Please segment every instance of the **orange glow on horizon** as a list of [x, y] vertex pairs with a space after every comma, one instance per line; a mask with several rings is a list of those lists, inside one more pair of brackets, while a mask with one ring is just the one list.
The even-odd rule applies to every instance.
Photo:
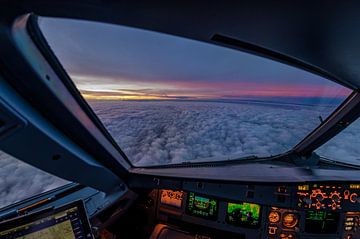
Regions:
[[132, 81], [125, 79], [106, 79], [110, 82], [98, 82], [90, 76], [76, 76], [78, 81], [87, 80], [90, 81], [76, 85], [85, 99], [104, 100], [165, 100], [188, 99], [231, 99], [249, 97], [300, 97], [305, 98], [314, 97], [327, 98], [325, 97], [336, 98], [342, 98], [350, 95], [350, 90], [336, 85], [314, 85], [286, 82], [267, 82], [269, 83], [253, 82], [244, 80], [235, 82], [229, 82], [225, 80], [221, 82], [193, 81], [186, 80], [182, 81], [176, 80], [161, 80], [152, 82]]
[[95, 100], [162, 100], [169, 99], [168, 97], [154, 96], [148, 96], [130, 95], [123, 96], [121, 95], [95, 95], [84, 93], [80, 94], [86, 99]]
[[162, 94], [141, 94], [137, 93], [129, 94], [118, 94], [111, 92], [100, 92], [96, 91], [92, 92], [87, 91], [85, 92], [81, 92], [81, 94], [85, 99], [96, 100], [164, 100], [187, 99], [221, 99], [251, 97], [305, 97], [303, 98], [312, 97], [327, 97], [338, 98], [345, 97], [350, 93], [345, 91], [341, 92], [325, 92], [321, 89], [303, 89], [299, 90], [282, 88], [278, 90], [266, 90], [262, 89], [256, 90], [244, 90], [228, 92], [223, 92], [223, 95], [215, 94], [212, 92], [200, 94], [196, 94], [190, 91], [187, 95], [185, 92], [180, 92], [177, 94], [166, 95]]

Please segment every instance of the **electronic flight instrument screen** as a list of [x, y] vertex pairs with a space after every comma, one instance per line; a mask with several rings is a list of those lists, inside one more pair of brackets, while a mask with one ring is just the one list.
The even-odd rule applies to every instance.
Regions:
[[206, 218], [206, 219], [215, 220], [217, 219], [218, 205], [218, 201], [207, 197], [201, 196], [192, 192], [191, 191], [188, 195], [188, 200], [186, 210], [189, 215]]
[[337, 231], [337, 226], [339, 218], [339, 213], [335, 212], [319, 211], [307, 211], [306, 214], [305, 226], [305, 230], [307, 233], [322, 234], [329, 234], [336, 233]]
[[256, 204], [243, 202], [244, 203], [227, 203], [227, 208], [226, 219], [227, 223], [237, 226], [256, 228], [259, 227], [260, 219], [259, 221], [260, 213], [260, 205]]
[[60, 238], [59, 235], [65, 239], [80, 239], [93, 238], [84, 206], [82, 201], [77, 201], [55, 209], [48, 209], [6, 221], [0, 224], [0, 239], [16, 238], [27, 239], [39, 239]]
[[182, 204], [183, 192], [181, 191], [166, 190], [162, 190], [161, 192], [160, 203], [164, 205], [173, 206], [171, 207], [181, 208]]

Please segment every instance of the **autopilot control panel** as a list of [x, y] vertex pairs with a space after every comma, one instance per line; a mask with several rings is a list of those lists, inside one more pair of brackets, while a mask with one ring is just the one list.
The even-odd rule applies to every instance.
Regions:
[[[295, 239], [299, 238], [354, 239], [360, 239], [360, 184], [353, 183], [347, 184], [325, 183], [304, 183], [306, 184], [280, 185], [250, 185], [239, 186], [239, 192], [234, 192], [232, 185], [203, 185], [202, 189], [192, 188], [195, 190], [187, 191], [159, 190], [159, 197], [157, 209], [157, 217], [160, 222], [176, 225], [199, 225], [199, 228], [209, 228], [233, 233], [227, 238]], [[205, 229], [198, 233], [207, 238], [216, 238]], [[211, 191], [212, 187], [215, 191]]]

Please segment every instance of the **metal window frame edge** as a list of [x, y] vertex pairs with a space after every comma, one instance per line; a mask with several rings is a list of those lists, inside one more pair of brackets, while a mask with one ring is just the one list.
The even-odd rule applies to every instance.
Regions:
[[328, 116], [320, 126], [315, 129], [309, 134], [292, 149], [294, 153], [301, 156], [310, 157], [313, 152], [338, 134], [345, 129], [360, 117], [360, 92], [355, 90], [346, 98], [346, 99], [333, 113]]
[[[84, 110], [84, 105], [79, 105], [79, 100], [75, 98], [73, 92], [69, 92], [68, 87], [66, 87], [58, 73], [46, 58], [40, 50], [29, 32], [31, 14], [19, 15], [14, 15], [6, 16], [12, 20], [5, 23], [0, 23], [2, 27], [7, 29], [0, 34], [0, 41], [3, 45], [1, 52], [0, 62], [5, 80], [44, 117], [51, 123], [82, 148], [89, 153], [97, 160], [120, 177], [125, 178], [128, 174], [128, 170], [132, 166], [122, 152], [106, 134], [89, 112], [89, 110]], [[66, 126], [72, 125], [73, 130], [67, 130]], [[57, 103], [50, 108], [50, 102]], [[84, 147], [82, 143], [87, 144], [88, 148]], [[63, 113], [57, 112], [59, 109]], [[95, 155], [91, 152], [98, 153]], [[42, 94], [38, 94], [41, 90]], [[24, 73], [27, 73], [26, 78]]]

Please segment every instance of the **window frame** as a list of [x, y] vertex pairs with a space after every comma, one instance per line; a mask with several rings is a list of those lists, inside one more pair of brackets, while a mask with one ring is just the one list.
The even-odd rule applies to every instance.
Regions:
[[[0, 109], [3, 113], [0, 118], [5, 121], [5, 125], [15, 123], [14, 127], [0, 134], [0, 147], [4, 152], [22, 161], [51, 174], [69, 181], [75, 182], [106, 192], [112, 192], [121, 188], [125, 188], [123, 180], [128, 174], [129, 165], [124, 160], [121, 165], [115, 156], [119, 154], [109, 142], [106, 149], [100, 142], [96, 142], [93, 146], [94, 150], [87, 150], [80, 144], [62, 130], [59, 124], [66, 124], [66, 120], [73, 116], [68, 109], [76, 110], [78, 106], [73, 101], [67, 90], [60, 92], [61, 97], [59, 100], [59, 92], [53, 93], [61, 85], [61, 81], [40, 52], [29, 35], [27, 28], [29, 13], [15, 18], [2, 27], [7, 30], [0, 31], [1, 52], [0, 93]], [[53, 102], [58, 102], [52, 105], [51, 111], [58, 112], [62, 107], [67, 109], [67, 116], [60, 114], [55, 115], [56, 124], [45, 106]], [[93, 124], [82, 111], [75, 113], [82, 114], [82, 119], [88, 125]], [[84, 135], [80, 128], [74, 134]], [[107, 151], [102, 157], [98, 157], [103, 151]], [[107, 142], [105, 137], [101, 134], [103, 141]], [[123, 160], [120, 154], [118, 159]], [[93, 129], [99, 130], [95, 126]], [[94, 151], [99, 155], [93, 154]], [[116, 155], [111, 157], [112, 153]]]

